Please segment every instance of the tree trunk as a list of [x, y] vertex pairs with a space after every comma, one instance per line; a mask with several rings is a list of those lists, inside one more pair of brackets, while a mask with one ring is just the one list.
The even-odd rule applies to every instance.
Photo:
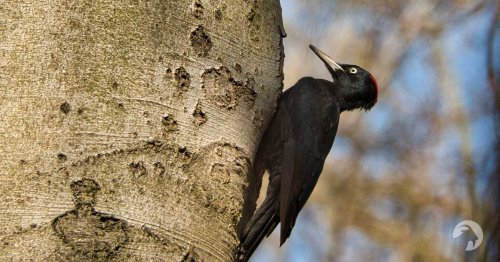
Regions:
[[70, 1], [66, 0], [21, 2], [7, 0], [0, 3], [0, 261], [28, 259], [36, 261], [85, 260], [148, 261], [232, 261], [238, 244], [238, 222], [246, 220], [254, 207], [256, 182], [247, 177], [258, 141], [272, 115], [276, 99], [282, 87], [282, 22], [279, 1], [249, 0], [210, 1], [206, 0], [146, 1]]

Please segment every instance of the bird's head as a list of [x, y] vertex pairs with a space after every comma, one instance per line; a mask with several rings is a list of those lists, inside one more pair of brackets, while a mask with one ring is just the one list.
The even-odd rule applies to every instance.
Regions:
[[344, 110], [363, 109], [368, 110], [372, 108], [377, 101], [378, 93], [378, 87], [377, 82], [374, 76], [364, 69], [356, 65], [344, 64], [338, 64], [331, 58], [322, 51], [311, 45], [310, 47], [313, 51], [325, 64], [332, 75], [333, 79], [336, 83], [335, 87], [339, 96], [340, 102]]

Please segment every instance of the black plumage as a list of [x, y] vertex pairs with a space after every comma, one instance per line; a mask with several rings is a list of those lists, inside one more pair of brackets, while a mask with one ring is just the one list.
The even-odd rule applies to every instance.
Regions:
[[282, 245], [290, 235], [298, 214], [308, 199], [314, 188], [322, 171], [325, 159], [331, 149], [336, 135], [340, 113], [347, 110], [360, 109], [368, 110], [376, 103], [378, 90], [376, 80], [370, 73], [358, 66], [345, 64], [340, 65], [335, 62], [323, 52], [311, 45], [310, 47], [320, 58], [325, 64], [332, 75], [333, 81], [307, 77], [300, 79], [297, 83], [282, 94], [279, 100], [276, 112], [260, 143], [254, 163], [253, 176], [262, 176], [265, 170], [269, 171], [269, 184], [265, 200], [252, 217], [245, 228], [241, 237], [241, 252], [239, 257], [240, 261], [247, 261], [260, 243], [267, 236], [281, 223], [280, 245]]

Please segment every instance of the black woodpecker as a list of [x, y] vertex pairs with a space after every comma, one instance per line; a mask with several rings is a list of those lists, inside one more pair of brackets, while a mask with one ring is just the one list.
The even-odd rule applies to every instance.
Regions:
[[323, 61], [333, 77], [333, 81], [304, 77], [280, 96], [275, 114], [268, 128], [262, 138], [255, 158], [252, 175], [261, 177], [265, 171], [269, 170], [269, 184], [265, 200], [251, 218], [241, 235], [241, 247], [238, 259], [242, 261], [247, 261], [265, 236], [269, 236], [279, 223], [281, 223], [280, 246], [284, 243], [289, 236], [295, 223], [298, 214], [311, 194], [323, 169], [325, 160], [334, 142], [339, 122], [340, 112], [358, 109], [370, 110], [377, 101], [378, 89], [376, 79], [368, 72], [359, 66], [346, 64], [338, 64], [323, 52], [310, 44], [313, 52]]

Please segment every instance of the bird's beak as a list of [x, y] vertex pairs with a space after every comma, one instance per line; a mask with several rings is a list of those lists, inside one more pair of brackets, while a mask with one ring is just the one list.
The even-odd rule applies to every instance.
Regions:
[[309, 46], [314, 53], [326, 64], [326, 66], [334, 72], [340, 70], [340, 71], [344, 71], [344, 69], [337, 63], [325, 53], [319, 49], [312, 45], [309, 45]]

